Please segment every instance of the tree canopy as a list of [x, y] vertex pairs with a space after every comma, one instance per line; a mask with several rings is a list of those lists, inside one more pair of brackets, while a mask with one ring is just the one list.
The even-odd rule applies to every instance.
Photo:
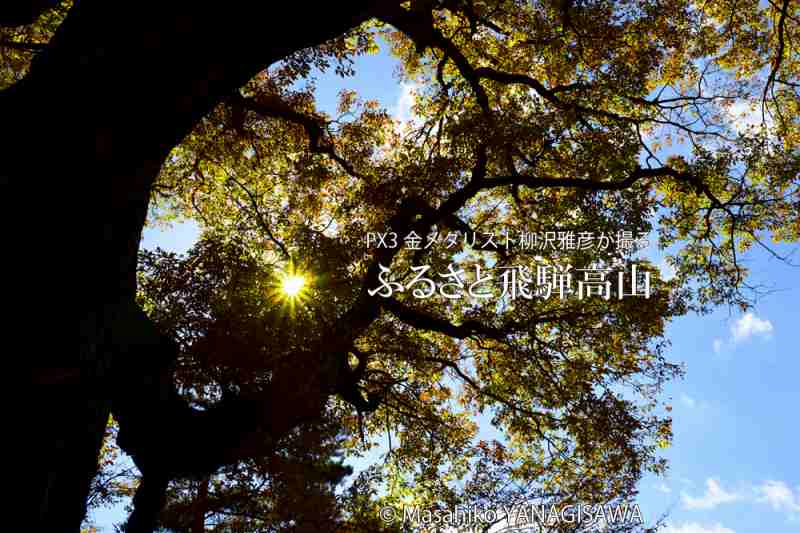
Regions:
[[[452, 509], [457, 506], [493, 508], [535, 501], [550, 505], [633, 503], [641, 475], [667, 468], [657, 451], [671, 441], [670, 418], [658, 391], [683, 370], [665, 357], [665, 325], [676, 316], [726, 303], [748, 308], [753, 292], [742, 257], [749, 248], [800, 237], [800, 123], [799, 6], [792, 2], [655, 0], [647, 1], [420, 1], [383, 4], [335, 36], [288, 53], [216, 102], [165, 157], [150, 190], [150, 221], [190, 218], [201, 223], [202, 239], [184, 256], [148, 250], [139, 254], [137, 309], [148, 340], [147, 379], [116, 393], [110, 407], [120, 427], [117, 441], [143, 473], [127, 528], [150, 531], [156, 524], [178, 531], [393, 531], [404, 524], [381, 522], [378, 507]], [[413, 118], [400, 124], [381, 105], [344, 90], [334, 115], [316, 109], [313, 72], [328, 69], [350, 76], [354, 56], [376, 52], [381, 39], [401, 62], [400, 81], [414, 87]], [[528, 294], [539, 274], [569, 264], [576, 282], [587, 272], [634, 264], [651, 278], [649, 292], [624, 295], [614, 276], [605, 298]], [[0, 29], [3, 82], [13, 88], [70, 8], [65, 4], [28, 26]], [[423, 275], [461, 271], [467, 287], [480, 281], [482, 272], [513, 272], [528, 282], [482, 284], [479, 292], [456, 297], [443, 289], [424, 291]], [[632, 235], [630, 247], [524, 246], [522, 234], [579, 234]], [[675, 276], [664, 276], [639, 250], [642, 235], [668, 250]], [[402, 246], [413, 235], [428, 243], [451, 232], [473, 236], [450, 245]], [[392, 233], [399, 246], [368, 246], [370, 235]], [[374, 463], [355, 476], [345, 464], [357, 458]], [[387, 280], [404, 291], [377, 291]], [[559, 524], [552, 530], [581, 531], [575, 524]], [[644, 525], [610, 524], [622, 532]], [[512, 237], [508, 247], [487, 235]], [[294, 290], [281, 285], [293, 275]]]

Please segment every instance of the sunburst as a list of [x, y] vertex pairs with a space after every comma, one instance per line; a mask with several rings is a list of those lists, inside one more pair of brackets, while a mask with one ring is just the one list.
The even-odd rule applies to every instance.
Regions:
[[293, 317], [295, 312], [295, 308], [309, 298], [312, 284], [313, 278], [310, 274], [295, 267], [292, 263], [281, 273], [276, 276], [272, 291], [273, 298], [277, 301], [283, 303], [282, 307], [288, 310]]
[[289, 298], [298, 298], [303, 291], [307, 282], [305, 275], [296, 274], [284, 274], [284, 275], [281, 281], [281, 289], [284, 295]]

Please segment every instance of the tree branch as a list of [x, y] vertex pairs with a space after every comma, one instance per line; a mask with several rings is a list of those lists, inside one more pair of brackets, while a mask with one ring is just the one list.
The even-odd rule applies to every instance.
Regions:
[[22, 42], [0, 39], [0, 48], [8, 48], [26, 51], [31, 51], [33, 52], [40, 51], [46, 47], [47, 43]]
[[312, 153], [326, 154], [339, 164], [348, 174], [359, 179], [364, 179], [353, 166], [336, 152], [332, 143], [325, 139], [324, 121], [322, 117], [302, 113], [293, 108], [290, 104], [276, 95], [261, 95], [257, 98], [244, 98], [238, 92], [229, 100], [232, 105], [237, 105], [265, 117], [277, 118], [288, 121], [303, 127], [309, 139], [309, 147]]
[[52, 8], [60, 4], [63, 0], [5, 0], [0, 8], [0, 27], [10, 27], [26, 25], [35, 22], [37, 18], [47, 10]]
[[497, 340], [503, 340], [506, 336], [506, 332], [473, 320], [468, 320], [458, 326], [443, 319], [408, 306], [392, 298], [387, 298], [382, 301], [383, 308], [385, 308], [401, 321], [415, 328], [441, 333], [457, 339], [464, 339], [476, 335], [480, 335]]

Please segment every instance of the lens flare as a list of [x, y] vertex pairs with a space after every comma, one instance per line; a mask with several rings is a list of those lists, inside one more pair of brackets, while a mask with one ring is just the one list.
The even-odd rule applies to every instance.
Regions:
[[284, 294], [290, 298], [294, 298], [297, 297], [306, 285], [306, 280], [304, 276], [295, 274], [286, 275], [283, 280], [281, 285], [281, 289]]

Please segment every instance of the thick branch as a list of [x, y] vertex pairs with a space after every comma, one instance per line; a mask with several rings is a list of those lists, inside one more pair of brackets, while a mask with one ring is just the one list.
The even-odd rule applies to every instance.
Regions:
[[629, 188], [641, 179], [668, 176], [685, 181], [692, 180], [690, 173], [680, 172], [669, 167], [663, 167], [650, 169], [638, 167], [624, 179], [612, 181], [599, 181], [569, 178], [559, 178], [539, 176], [516, 175], [508, 176], [500, 176], [487, 179], [482, 183], [481, 188], [490, 188], [502, 186], [523, 186], [531, 188], [576, 188], [596, 191], [607, 190], [624, 190]]
[[52, 8], [60, 4], [62, 0], [5, 0], [0, 7], [0, 27], [10, 27], [26, 25], [32, 23], [42, 14], [47, 10]]
[[412, 40], [420, 53], [428, 47], [435, 46], [443, 51], [445, 56], [453, 61], [474, 92], [479, 105], [486, 114], [489, 110], [489, 101], [487, 93], [481, 85], [478, 78], [473, 75], [474, 71], [468, 60], [461, 50], [442, 34], [439, 30], [434, 27], [432, 13], [429, 9], [419, 8], [412, 11], [397, 6], [378, 17], [394, 26]]
[[0, 39], [0, 48], [8, 48], [26, 51], [40, 51], [46, 47], [46, 43], [21, 42], [8, 40]]
[[325, 138], [324, 121], [321, 117], [300, 112], [276, 95], [261, 95], [257, 98], [245, 98], [237, 93], [230, 101], [232, 105], [237, 105], [265, 117], [279, 118], [303, 127], [309, 139], [309, 147], [312, 153], [320, 153], [325, 154], [335, 161], [351, 176], [361, 179], [362, 177], [353, 166], [336, 152], [331, 142]]
[[763, 91], [762, 102], [766, 102], [768, 93], [772, 88], [776, 80], [777, 75], [781, 67], [785, 50], [785, 28], [790, 0], [783, 0], [780, 10], [780, 14], [777, 27], [778, 47], [775, 53], [768, 78]]
[[415, 328], [444, 334], [457, 339], [464, 339], [472, 336], [479, 335], [501, 341], [507, 335], [503, 331], [473, 320], [468, 320], [458, 325], [452, 323], [446, 320], [408, 306], [392, 298], [387, 298], [382, 301], [383, 306], [401, 321]]
[[124, 533], [149, 533], [155, 530], [158, 523], [158, 516], [166, 500], [166, 493], [168, 486], [169, 478], [153, 473], [144, 475], [133, 499], [133, 510], [123, 528]]

